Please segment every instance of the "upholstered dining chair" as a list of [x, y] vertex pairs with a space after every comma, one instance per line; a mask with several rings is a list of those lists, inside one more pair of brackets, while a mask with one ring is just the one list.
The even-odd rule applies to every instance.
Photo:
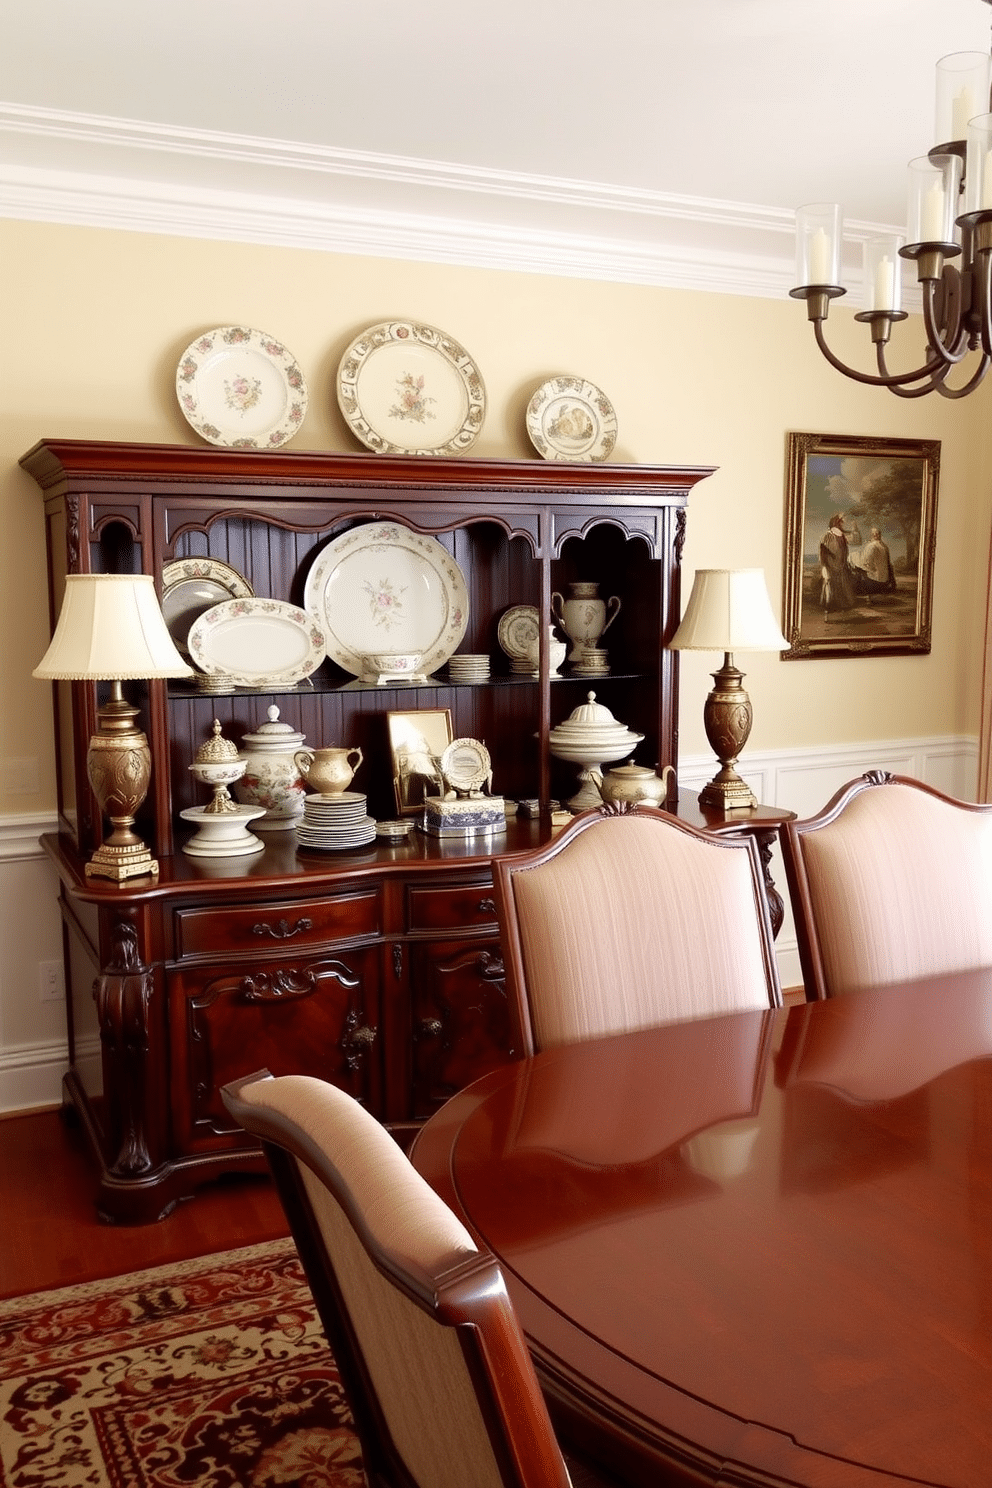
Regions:
[[581, 1462], [569, 1477], [503, 1277], [493, 1255], [476, 1244], [453, 1212], [417, 1172], [390, 1134], [350, 1095], [323, 1081], [302, 1075], [274, 1078], [263, 1070], [222, 1088], [223, 1101], [235, 1119], [262, 1141], [354, 1417], [370, 1488], [594, 1488], [611, 1480]]
[[760, 858], [753, 838], [710, 835], [659, 809], [640, 804], [631, 810], [618, 803], [579, 815], [551, 841], [525, 854], [494, 860], [494, 882], [506, 970], [513, 1048], [522, 1056], [554, 1046], [689, 1018], [782, 1004]]
[[800, 959], [808, 999], [824, 998], [866, 988], [992, 965], [992, 808], [959, 801], [911, 778], [873, 770], [842, 787], [817, 815], [784, 824], [782, 842], [784, 862], [792, 900]]

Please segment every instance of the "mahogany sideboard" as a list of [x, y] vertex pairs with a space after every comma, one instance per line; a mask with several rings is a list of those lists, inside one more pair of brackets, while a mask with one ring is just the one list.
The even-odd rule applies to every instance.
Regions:
[[[145, 572], [160, 581], [165, 564], [201, 557], [232, 568], [261, 596], [303, 604], [306, 574], [327, 543], [360, 522], [393, 521], [440, 541], [465, 575], [469, 614], [462, 649], [490, 654], [493, 669], [486, 682], [453, 683], [443, 668], [425, 684], [366, 685], [327, 659], [308, 683], [277, 693], [243, 689], [215, 697], [186, 682], [128, 684], [150, 742], [154, 776], [137, 826], [160, 862], [160, 876], [119, 885], [84, 876], [84, 862], [102, 839], [102, 825], [84, 761], [99, 698], [95, 683], [59, 683], [55, 689], [60, 831], [44, 842], [61, 882], [70, 1050], [66, 1090], [100, 1163], [99, 1209], [107, 1220], [144, 1223], [223, 1171], [262, 1169], [259, 1150], [226, 1118], [219, 1086], [262, 1065], [330, 1078], [359, 1097], [403, 1139], [462, 1085], [510, 1058], [491, 868], [493, 854], [525, 850], [551, 829], [547, 803], [575, 790], [575, 768], [549, 755], [548, 733], [592, 692], [643, 739], [638, 762], [677, 766], [678, 656], [665, 646], [680, 618], [679, 576], [688, 493], [710, 469], [273, 452], [50, 439], [21, 459], [44, 493], [53, 625], [67, 572]], [[216, 717], [235, 744], [259, 726], [272, 702], [310, 745], [359, 745], [365, 757], [355, 781], [375, 818], [396, 815], [385, 713], [426, 708], [450, 709], [453, 736], [483, 739], [492, 757], [494, 791], [542, 801], [542, 817], [512, 820], [492, 839], [437, 840], [415, 832], [406, 842], [353, 853], [297, 852], [294, 832], [267, 835], [265, 852], [246, 858], [208, 860], [185, 855], [182, 809], [206, 801], [187, 769]], [[498, 641], [499, 620], [512, 605], [532, 605], [551, 622], [551, 594], [582, 579], [621, 604], [608, 636], [611, 673], [591, 679], [550, 672], [546, 626], [537, 677], [514, 675]]]

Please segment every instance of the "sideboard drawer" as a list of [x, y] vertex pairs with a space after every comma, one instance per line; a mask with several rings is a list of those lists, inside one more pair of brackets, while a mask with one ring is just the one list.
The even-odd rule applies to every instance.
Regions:
[[496, 905], [492, 885], [484, 883], [474, 887], [410, 888], [408, 900], [408, 925], [411, 930], [461, 929], [473, 927], [494, 927], [497, 923]]
[[380, 893], [375, 890], [308, 902], [268, 903], [210, 910], [201, 909], [179, 910], [176, 914], [176, 939], [179, 957], [286, 945], [305, 947], [380, 933], [381, 927]]

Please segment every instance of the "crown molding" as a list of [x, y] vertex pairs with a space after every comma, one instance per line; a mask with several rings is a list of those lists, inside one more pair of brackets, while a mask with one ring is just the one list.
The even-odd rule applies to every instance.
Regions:
[[[0, 130], [5, 158], [0, 163], [0, 215], [8, 218], [488, 268], [782, 299], [793, 282], [794, 213], [789, 210], [483, 168], [0, 103]], [[860, 260], [860, 241], [878, 226], [850, 223], [845, 231], [850, 252]], [[849, 287], [857, 289], [852, 261]]]

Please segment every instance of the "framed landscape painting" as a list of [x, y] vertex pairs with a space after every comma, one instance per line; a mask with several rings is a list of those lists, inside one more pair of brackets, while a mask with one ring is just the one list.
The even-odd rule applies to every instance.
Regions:
[[928, 653], [931, 647], [931, 616], [940, 441], [792, 433], [788, 437], [783, 631], [791, 646], [782, 659]]

